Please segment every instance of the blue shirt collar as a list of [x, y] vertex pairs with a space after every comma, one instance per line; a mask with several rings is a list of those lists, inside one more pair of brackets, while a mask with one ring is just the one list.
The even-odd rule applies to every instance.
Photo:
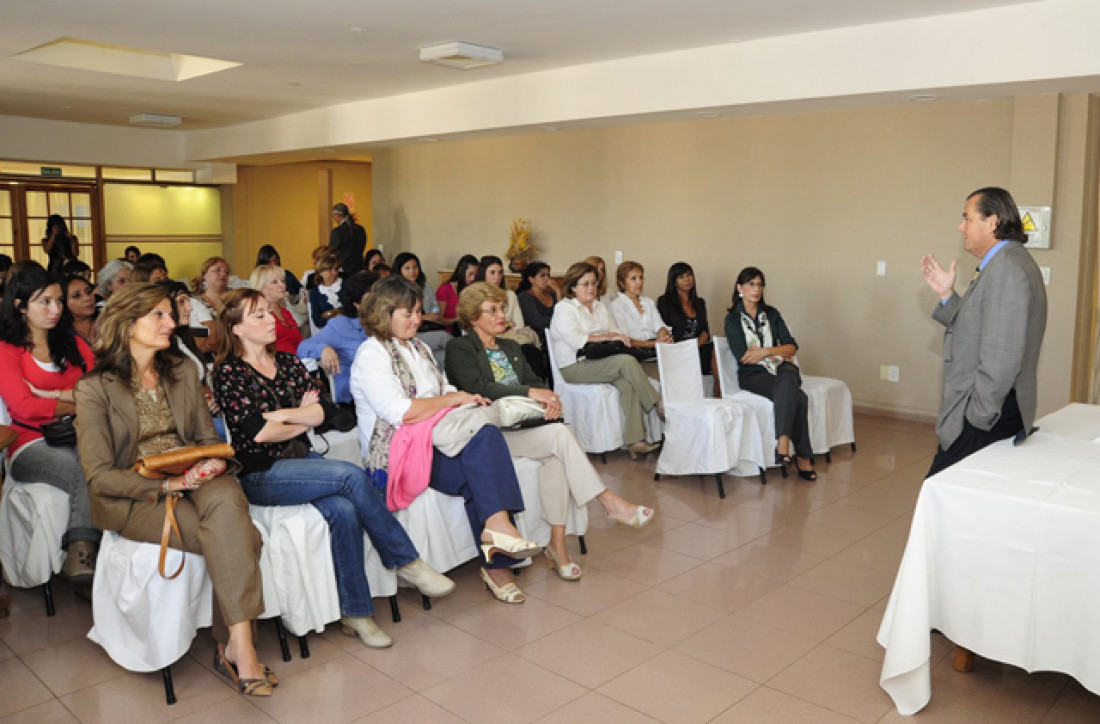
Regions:
[[982, 271], [988, 263], [1010, 240], [1006, 239], [998, 242], [988, 250], [982, 259], [978, 267], [979, 271]]

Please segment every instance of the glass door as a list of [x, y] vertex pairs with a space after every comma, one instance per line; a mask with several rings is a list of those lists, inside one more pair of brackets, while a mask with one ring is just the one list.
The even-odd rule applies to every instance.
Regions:
[[92, 194], [87, 188], [38, 188], [28, 187], [24, 189], [26, 214], [25, 218], [29, 258], [37, 261], [44, 266], [48, 266], [48, 258], [42, 243], [47, 236], [47, 218], [56, 213], [64, 218], [69, 230], [78, 240], [78, 258], [94, 268]]
[[15, 249], [15, 229], [11, 189], [0, 188], [0, 253], [14, 260], [16, 256]]

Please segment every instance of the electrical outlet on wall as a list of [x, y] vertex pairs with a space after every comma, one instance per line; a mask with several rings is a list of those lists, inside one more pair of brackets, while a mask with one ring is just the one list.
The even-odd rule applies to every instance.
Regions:
[[622, 251], [618, 250], [614, 254], [614, 263], [617, 265], [621, 265], [624, 259], [624, 255]]
[[880, 368], [880, 380], [895, 383], [900, 381], [900, 366], [882, 365]]

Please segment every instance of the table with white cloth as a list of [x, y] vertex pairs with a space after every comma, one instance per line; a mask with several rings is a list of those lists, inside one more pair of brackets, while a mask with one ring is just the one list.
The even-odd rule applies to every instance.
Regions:
[[925, 481], [915, 509], [910, 535], [877, 640], [886, 650], [880, 681], [902, 715], [915, 714], [930, 701], [930, 630], [938, 630], [953, 642], [983, 657], [1032, 671], [1054, 671], [1069, 674], [1094, 693], [1100, 693], [1100, 406], [1073, 404], [1036, 422], [1039, 430], [1019, 447], [1007, 439], [985, 448]]

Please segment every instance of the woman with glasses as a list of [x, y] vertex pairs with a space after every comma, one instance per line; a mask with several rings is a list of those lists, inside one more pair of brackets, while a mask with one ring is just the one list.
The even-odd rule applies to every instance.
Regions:
[[733, 301], [725, 320], [725, 331], [731, 352], [738, 363], [738, 380], [742, 389], [765, 397], [773, 401], [777, 440], [776, 459], [784, 465], [792, 461], [791, 446], [793, 442], [799, 477], [805, 480], [816, 480], [808, 424], [808, 398], [801, 388], [801, 379], [798, 368], [791, 360], [798, 350], [798, 346], [777, 309], [764, 302], [765, 276], [757, 267], [746, 267], [738, 275]]

